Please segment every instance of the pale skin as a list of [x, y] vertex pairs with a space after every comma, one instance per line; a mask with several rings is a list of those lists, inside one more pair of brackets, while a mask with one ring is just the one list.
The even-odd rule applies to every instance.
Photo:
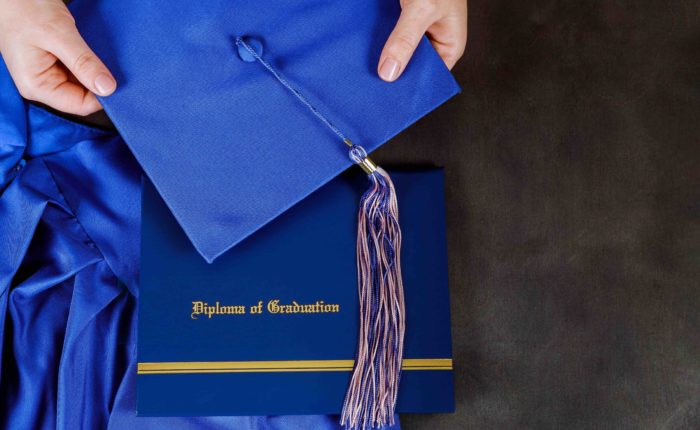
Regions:
[[[83, 116], [91, 114], [102, 109], [96, 95], [109, 96], [117, 89], [117, 83], [112, 74], [81, 37], [77, 29], [73, 18], [62, 0], [0, 0], [0, 52], [21, 95], [26, 99], [42, 103], [62, 112]], [[426, 35], [450, 70], [464, 53], [467, 39], [467, 0], [400, 0], [402, 12], [382, 51], [377, 68], [378, 77], [388, 82], [396, 81], [405, 69], [422, 37]]]

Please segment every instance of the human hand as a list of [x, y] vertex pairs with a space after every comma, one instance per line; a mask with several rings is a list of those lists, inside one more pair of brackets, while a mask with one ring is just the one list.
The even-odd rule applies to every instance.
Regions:
[[402, 11], [399, 19], [393, 31], [387, 40], [379, 60], [378, 73], [381, 79], [390, 82], [394, 81], [401, 75], [413, 54], [422, 37], [426, 33], [432, 44], [450, 70], [464, 53], [467, 39], [467, 0], [400, 0]]
[[87, 115], [103, 109], [94, 94], [106, 97], [116, 90], [116, 81], [106, 67], [87, 45], [80, 35], [75, 25], [75, 21], [62, 0], [0, 0], [0, 52], [20, 93], [24, 98], [42, 103], [60, 111], [78, 115]]

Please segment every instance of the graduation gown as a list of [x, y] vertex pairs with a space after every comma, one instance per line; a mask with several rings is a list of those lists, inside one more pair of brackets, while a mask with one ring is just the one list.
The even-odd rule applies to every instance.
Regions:
[[136, 417], [136, 313], [138, 294], [141, 169], [118, 134], [74, 123], [27, 103], [19, 96], [4, 66], [0, 63], [0, 428], [13, 430], [148, 429], [339, 429], [338, 418], [331, 416], [156, 418]]
[[309, 99], [353, 139], [371, 151], [458, 92], [458, 86], [428, 41], [424, 39], [401, 79], [392, 85], [379, 81], [374, 68], [382, 46], [400, 11], [395, 0], [270, 2], [263, 8], [252, 2], [178, 2], [168, 5], [130, 0], [122, 2], [74, 0], [70, 6], [83, 37], [111, 69], [120, 85], [116, 93], [101, 102], [122, 135], [76, 124], [22, 101], [3, 63], [0, 69], [0, 429], [39, 429], [321, 429], [339, 428], [337, 416], [181, 418], [136, 418], [136, 354], [135, 347], [138, 292], [141, 177], [143, 168], [203, 258], [210, 262], [350, 166], [346, 147], [259, 64], [247, 62], [237, 53], [232, 37], [252, 34], [266, 47], [263, 56], [301, 87]]

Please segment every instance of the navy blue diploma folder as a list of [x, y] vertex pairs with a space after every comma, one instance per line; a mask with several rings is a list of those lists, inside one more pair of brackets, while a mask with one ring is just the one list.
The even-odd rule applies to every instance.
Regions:
[[[366, 186], [366, 176], [358, 169], [350, 169], [310, 195], [210, 264], [201, 258], [150, 182], [144, 184], [142, 251], [138, 346], [138, 415], [143, 416], [183, 416], [323, 414], [340, 412], [351, 375], [358, 333], [357, 272], [355, 254], [357, 203]], [[407, 317], [404, 359], [397, 412], [453, 412], [454, 402], [443, 197], [443, 173], [439, 168], [414, 172], [390, 172], [397, 189], [403, 235], [402, 259]]]

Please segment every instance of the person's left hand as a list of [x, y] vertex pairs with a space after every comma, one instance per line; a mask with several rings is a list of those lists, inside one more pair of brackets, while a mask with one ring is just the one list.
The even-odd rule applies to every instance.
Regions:
[[381, 54], [378, 67], [378, 73], [381, 79], [392, 83], [401, 75], [413, 54], [422, 37], [426, 34], [434, 47], [450, 70], [464, 53], [467, 39], [467, 0], [400, 0], [402, 13]]

